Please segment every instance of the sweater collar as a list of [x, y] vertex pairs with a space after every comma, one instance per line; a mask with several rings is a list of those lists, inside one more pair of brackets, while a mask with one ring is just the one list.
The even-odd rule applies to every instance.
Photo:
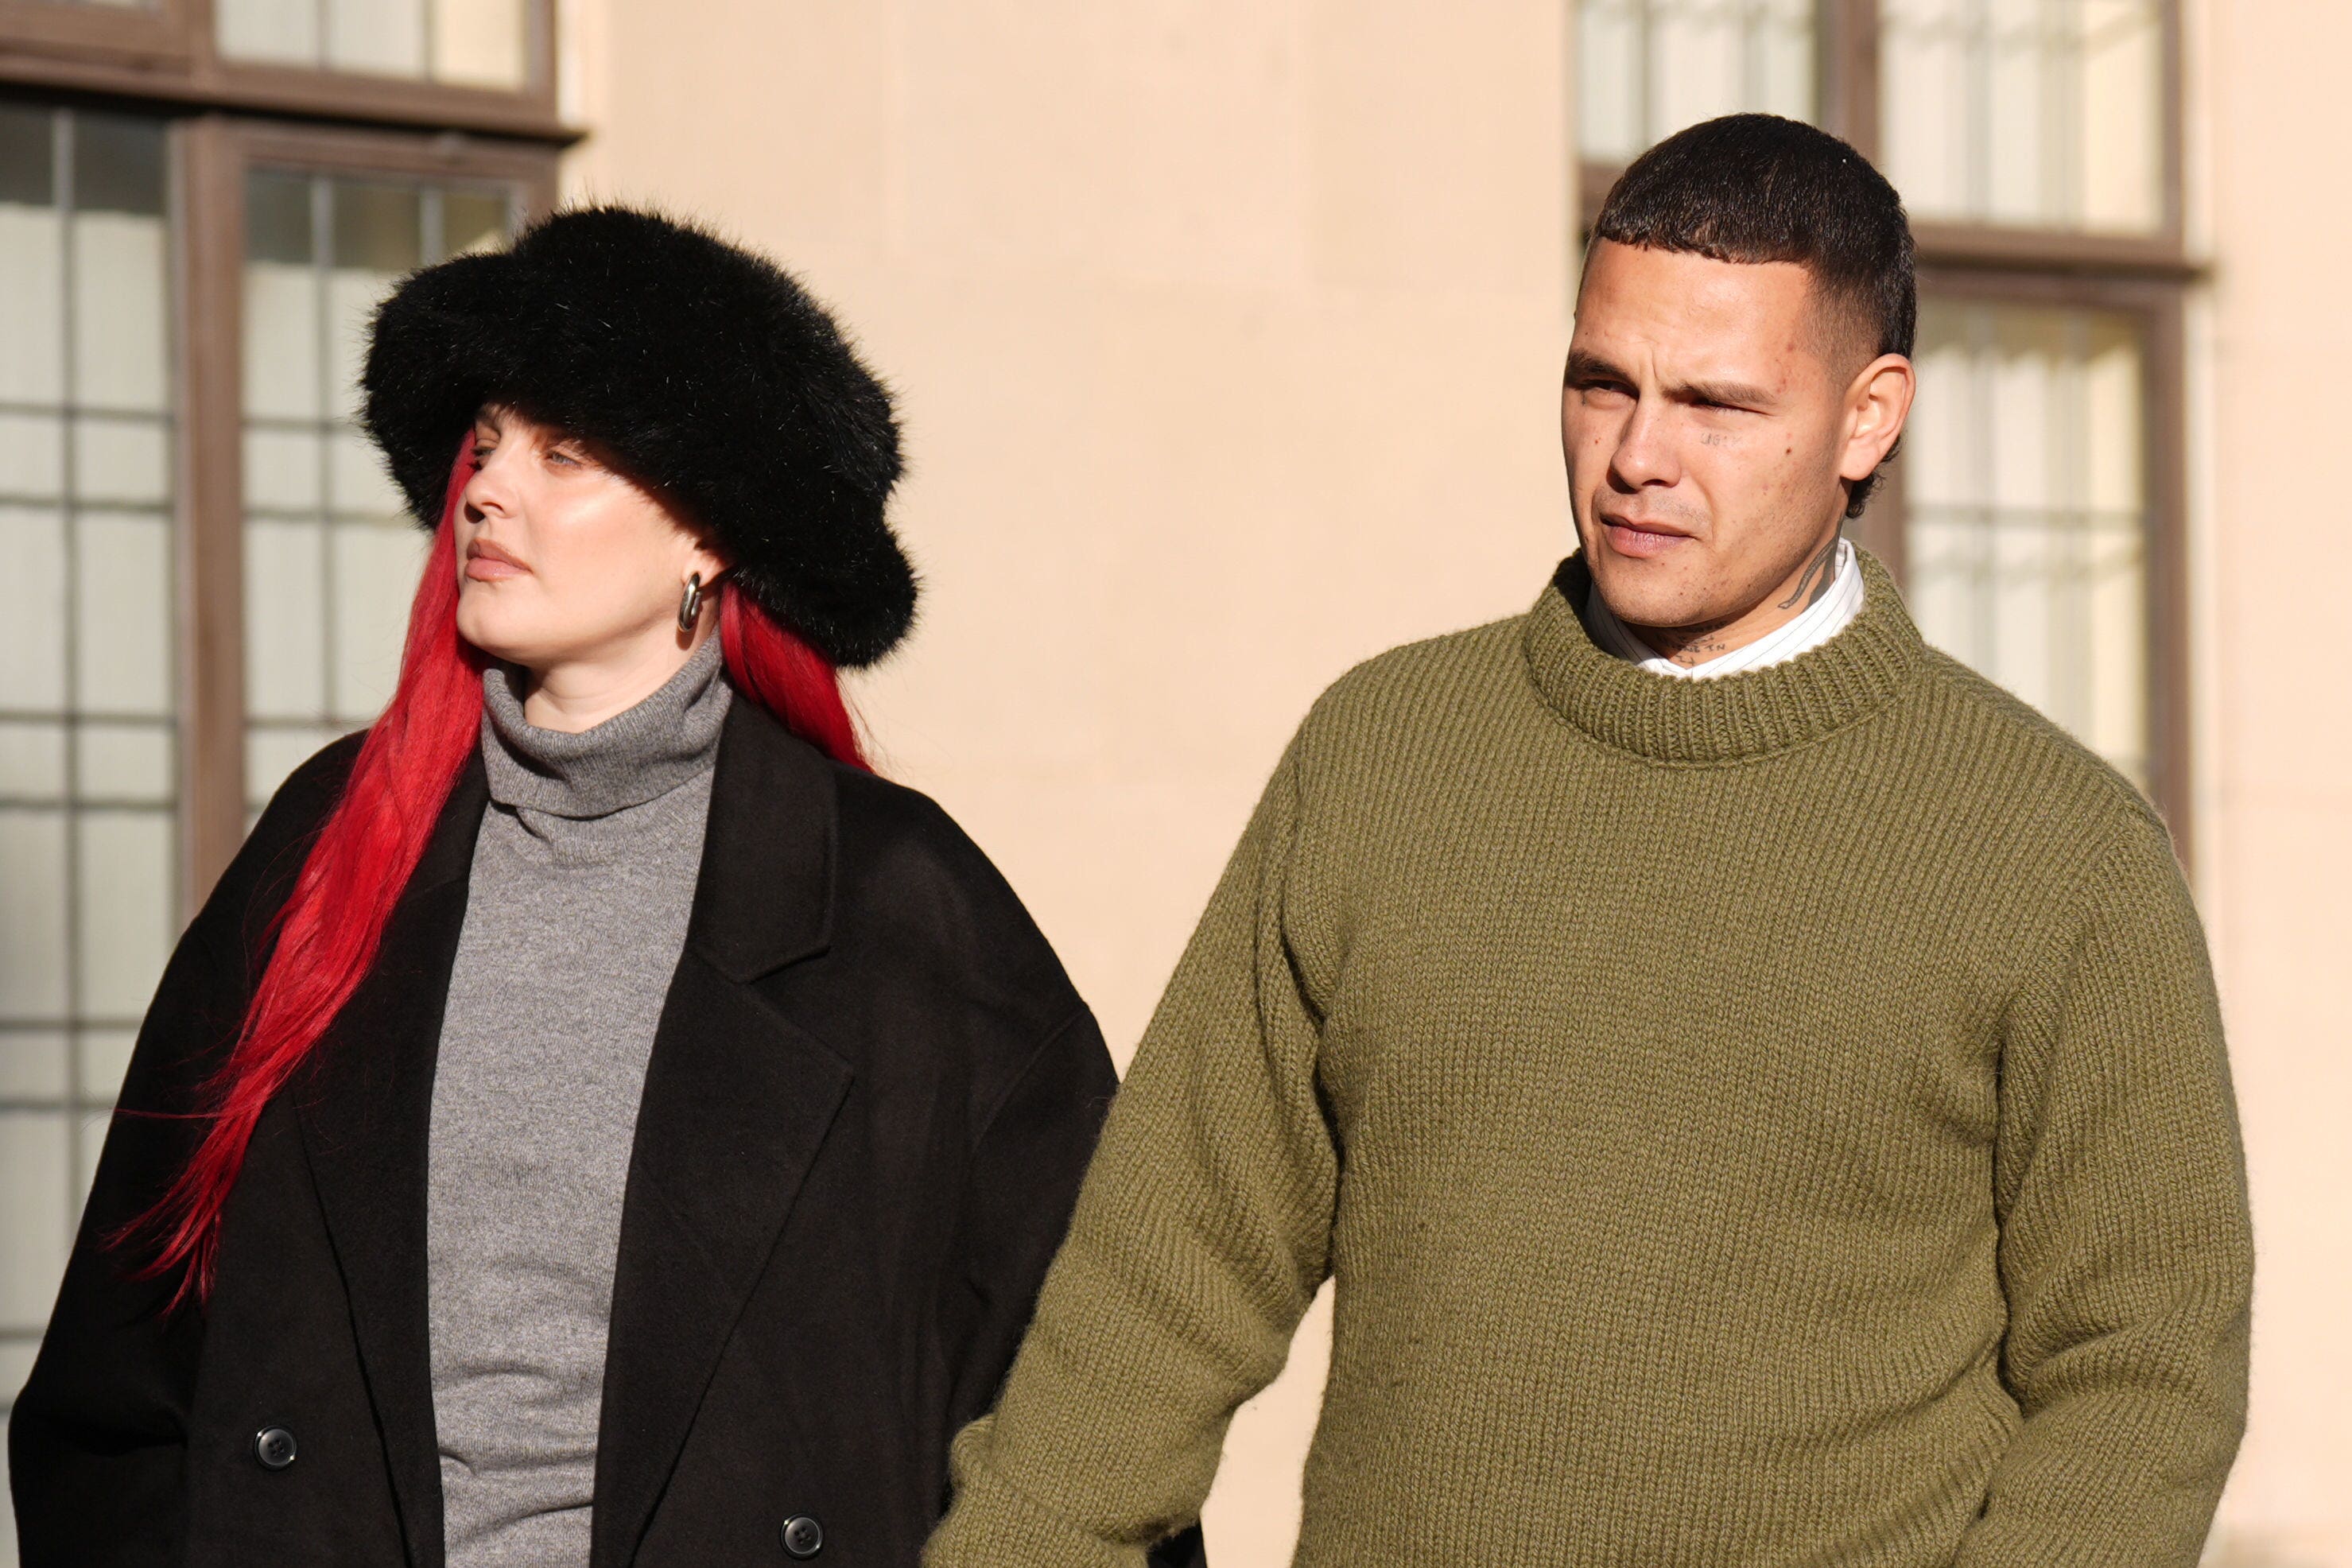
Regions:
[[1925, 646], [1885, 567], [1866, 551], [1856, 551], [1865, 592], [1861, 614], [1837, 637], [1783, 663], [1706, 680], [1679, 679], [1642, 670], [1598, 646], [1577, 612], [1592, 590], [1591, 575], [1580, 553], [1565, 560], [1526, 620], [1522, 646], [1532, 680], [1543, 699], [1566, 722], [1601, 743], [1657, 763], [1683, 765], [1722, 765], [1788, 751], [1857, 724], [1893, 702], [1917, 671]]
[[723, 678], [719, 637], [709, 637], [668, 682], [637, 704], [583, 732], [566, 732], [533, 726], [523, 716], [520, 670], [500, 664], [485, 671], [482, 745], [490, 797], [500, 805], [576, 819], [603, 816], [663, 795], [713, 765], [730, 691]]

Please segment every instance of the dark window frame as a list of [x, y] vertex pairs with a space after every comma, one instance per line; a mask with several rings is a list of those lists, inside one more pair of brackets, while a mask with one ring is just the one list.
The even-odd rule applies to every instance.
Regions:
[[214, 44], [215, 0], [157, 0], [143, 11], [48, 0], [0, 0], [0, 93], [20, 101], [66, 103], [155, 116], [167, 121], [172, 251], [177, 626], [182, 916], [192, 916], [241, 843], [246, 829], [241, 382], [245, 176], [253, 168], [506, 185], [525, 219], [551, 211], [557, 197], [557, 155], [579, 135], [556, 116], [553, 0], [525, 0], [532, 26], [530, 82], [512, 92], [224, 59]]
[[408, 125], [568, 143], [580, 134], [562, 123], [558, 110], [556, 0], [525, 0], [527, 78], [517, 89], [478, 87], [316, 67], [243, 60], [222, 54], [217, 46], [215, 0], [158, 0], [141, 9], [50, 0], [0, 0], [0, 83], [135, 100], [150, 109], [176, 106], [384, 125]]
[[[2158, 0], [2163, 30], [2159, 86], [2162, 113], [2160, 222], [2147, 234], [2122, 234], [1940, 221], [1916, 223], [1922, 297], [2096, 310], [2132, 317], [2144, 332], [2145, 483], [2149, 521], [2146, 541], [2148, 794], [2168, 820], [2183, 863], [2194, 863], [2191, 607], [2189, 587], [2186, 313], [2189, 291], [2209, 270], [2187, 242], [2185, 170], [2183, 17], [2179, 0]], [[1874, 159], [1881, 155], [1881, 0], [1816, 0], [1818, 121]], [[1883, 494], [1853, 531], [1903, 580], [1906, 531], [1902, 464], [1896, 462]], [[1580, 166], [1581, 228], [1587, 234], [1622, 164], [1586, 159]]]
[[[169, 516], [175, 596], [172, 646], [175, 695], [176, 920], [192, 918], [245, 837], [244, 352], [245, 195], [248, 173], [259, 169], [502, 187], [520, 220], [550, 211], [556, 198], [560, 136], [487, 137], [478, 122], [417, 121], [428, 100], [416, 97], [373, 124], [354, 124], [347, 104], [338, 123], [283, 115], [300, 104], [283, 96], [268, 104], [274, 118], [228, 111], [180, 61], [152, 48], [156, 34], [131, 27], [52, 26], [72, 7], [0, 2], [0, 97], [28, 105], [140, 116], [160, 122], [164, 139], [172, 486]], [[81, 1074], [82, 1045], [68, 1040], [63, 1100], [12, 1102], [5, 1110], [67, 1112], [68, 1177], [77, 1194], [85, 1154], [83, 1117], [98, 1105]], [[184, 24], [206, 0], [160, 0], [157, 13], [64, 17], [69, 23]], [[147, 72], [175, 85], [156, 92], [135, 90]], [[14, 1390], [0, 1386], [0, 1418]], [[93, 71], [110, 85], [92, 90]]]
[[176, 129], [178, 178], [191, 196], [182, 231], [181, 395], [189, 409], [207, 412], [184, 419], [180, 580], [187, 642], [184, 654], [184, 791], [189, 886], [207, 890], [244, 839], [247, 819], [244, 600], [243, 343], [246, 180], [254, 169], [317, 174], [373, 175], [504, 186], [525, 220], [552, 209], [556, 195], [554, 162], [546, 151], [371, 130], [324, 129], [205, 114]]

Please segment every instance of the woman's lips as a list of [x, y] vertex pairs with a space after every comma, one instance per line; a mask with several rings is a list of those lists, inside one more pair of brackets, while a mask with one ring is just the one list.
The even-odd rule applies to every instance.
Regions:
[[1603, 525], [1612, 552], [1622, 556], [1654, 559], [1690, 541], [1687, 534], [1603, 518]]
[[471, 581], [493, 581], [528, 575], [529, 569], [509, 552], [488, 541], [478, 540], [467, 547], [464, 574]]

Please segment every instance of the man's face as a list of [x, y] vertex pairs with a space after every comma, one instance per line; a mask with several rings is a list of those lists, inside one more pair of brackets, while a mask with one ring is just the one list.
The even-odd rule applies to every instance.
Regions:
[[1841, 480], [1867, 478], [1893, 446], [1910, 400], [1911, 367], [1896, 355], [1873, 362], [1854, 331], [1821, 303], [1807, 269], [1793, 264], [1747, 265], [1596, 241], [1580, 295], [1564, 395], [1563, 438], [1576, 524], [1594, 580], [1610, 609], [1635, 626], [1746, 628], [1745, 641], [1797, 613], [1812, 584], [1806, 574], [1835, 542], [1846, 499]]

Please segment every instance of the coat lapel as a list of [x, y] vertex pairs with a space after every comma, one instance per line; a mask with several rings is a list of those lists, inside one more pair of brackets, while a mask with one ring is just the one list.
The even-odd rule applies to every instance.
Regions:
[[438, 1568], [443, 1561], [443, 1521], [429, 1358], [426, 1224], [426, 1163], [434, 1072], [446, 999], [465, 913], [472, 851], [488, 798], [482, 767], [477, 756], [455, 787], [431, 841], [387, 925], [378, 959], [317, 1048], [312, 1074], [297, 1097], [306, 1151], [335, 1253], [347, 1288], [362, 1365], [382, 1434], [411, 1568]]
[[622, 1568], [631, 1561], [667, 1482], [710, 1377], [849, 1087], [851, 1071], [837, 1055], [791, 1022], [756, 989], [762, 977], [826, 948], [834, 874], [835, 793], [830, 765], [751, 701], [737, 699], [721, 736], [698, 886], [684, 952], [656, 1032], [638, 1118], [623, 1212], [606, 1361], [592, 1542], [593, 1568]]

